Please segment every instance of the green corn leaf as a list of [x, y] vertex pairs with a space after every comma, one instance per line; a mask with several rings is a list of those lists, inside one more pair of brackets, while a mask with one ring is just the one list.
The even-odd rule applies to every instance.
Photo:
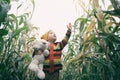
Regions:
[[18, 26], [18, 22], [17, 17], [13, 14], [9, 14], [11, 15], [8, 15], [11, 20], [13, 20], [13, 22], [15, 23], [15, 27], [17, 30]]
[[24, 21], [23, 16], [21, 16], [19, 23], [20, 26]]
[[0, 29], [0, 37], [1, 37], [8, 34], [8, 30], [4, 29]]
[[13, 32], [12, 37], [13, 38], [15, 38], [24, 30], [28, 28], [25, 26], [24, 27], [17, 29]]

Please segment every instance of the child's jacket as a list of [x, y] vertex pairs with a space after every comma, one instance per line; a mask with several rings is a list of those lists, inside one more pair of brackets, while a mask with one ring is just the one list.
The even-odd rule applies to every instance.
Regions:
[[48, 57], [47, 56], [44, 62], [44, 69], [43, 67], [44, 71], [46, 71], [52, 73], [52, 72], [62, 69], [61, 58], [63, 48], [64, 48], [68, 41], [70, 37], [71, 33], [70, 29], [69, 31], [68, 29], [67, 32], [65, 36], [61, 42], [58, 42], [50, 44], [50, 53]]

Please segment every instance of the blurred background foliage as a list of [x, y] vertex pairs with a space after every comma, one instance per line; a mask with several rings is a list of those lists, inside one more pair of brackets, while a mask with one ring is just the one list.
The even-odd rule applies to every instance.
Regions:
[[[61, 72], [61, 80], [119, 80], [120, 78], [120, 38], [119, 33], [120, 35], [120, 30], [119, 26], [120, 26], [119, 18], [120, 14], [120, 10], [119, 0], [109, 0], [111, 4], [107, 6], [107, 10], [102, 10], [100, 4], [99, 0], [88, 0], [89, 4], [87, 8], [83, 0], [76, 0], [78, 5], [82, 8], [85, 14], [85, 15], [80, 16], [74, 23], [74, 27], [72, 31], [72, 35], [70, 40], [67, 46], [66, 45], [66, 50], [63, 51], [63, 69]], [[0, 52], [0, 80], [37, 80], [37, 78], [34, 73], [33, 73], [27, 69], [28, 65], [31, 60], [32, 45], [32, 41], [34, 41], [36, 37], [35, 38], [36, 34], [33, 34], [34, 30], [38, 30], [38, 28], [33, 26], [29, 21], [31, 18], [34, 11], [35, 3], [34, 5], [34, 0], [24, 0], [26, 1], [30, 1], [33, 6], [32, 9], [31, 13], [24, 13], [20, 15], [17, 15], [12, 13], [8, 13], [11, 8], [11, 4], [9, 4], [13, 1], [16, 1], [17, 3], [21, 0], [0, 0]], [[23, 3], [19, 4], [18, 4], [17, 9], [18, 10], [22, 7]], [[106, 5], [105, 0], [101, 0], [104, 5]]]

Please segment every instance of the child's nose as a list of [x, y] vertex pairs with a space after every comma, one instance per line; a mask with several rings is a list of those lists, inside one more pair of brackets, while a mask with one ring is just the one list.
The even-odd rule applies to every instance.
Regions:
[[56, 37], [56, 34], [53, 35]]

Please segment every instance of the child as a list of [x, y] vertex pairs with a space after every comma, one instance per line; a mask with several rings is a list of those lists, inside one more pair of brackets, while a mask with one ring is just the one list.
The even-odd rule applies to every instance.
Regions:
[[69, 39], [71, 34], [71, 30], [72, 26], [70, 22], [67, 26], [68, 29], [66, 34], [62, 41], [58, 42], [55, 42], [57, 38], [55, 32], [51, 30], [50, 30], [43, 35], [42, 35], [41, 39], [43, 39], [49, 42], [50, 42], [49, 50], [50, 52], [49, 51], [49, 56], [45, 58], [44, 64], [44, 68], [43, 69], [45, 73], [46, 77], [45, 75], [45, 80], [59, 80], [59, 70], [63, 69], [62, 68], [61, 59], [62, 51], [65, 46], [67, 43]]

